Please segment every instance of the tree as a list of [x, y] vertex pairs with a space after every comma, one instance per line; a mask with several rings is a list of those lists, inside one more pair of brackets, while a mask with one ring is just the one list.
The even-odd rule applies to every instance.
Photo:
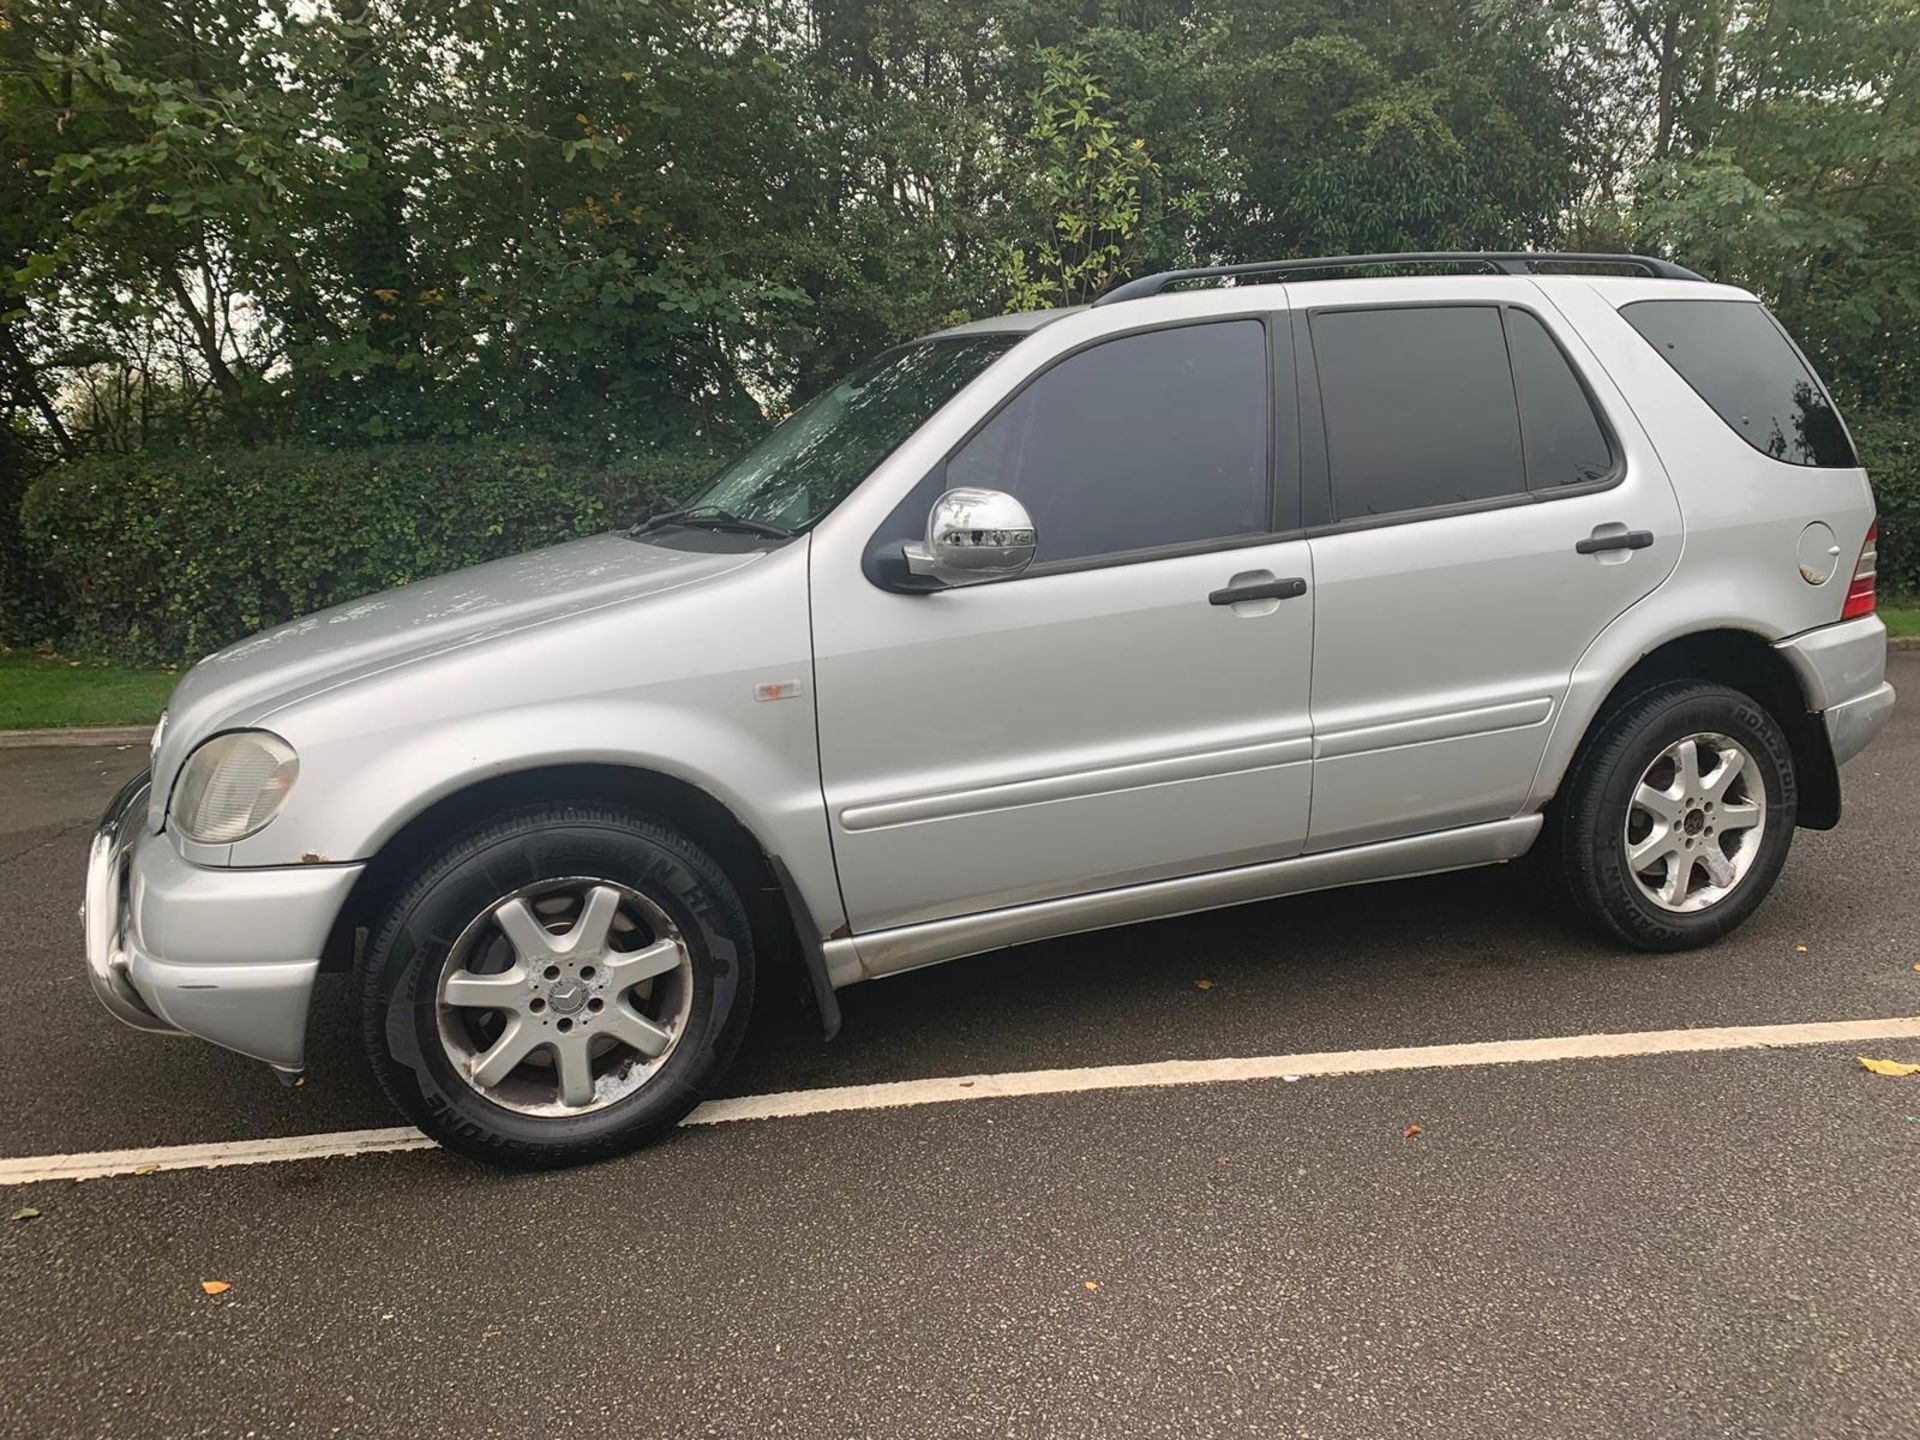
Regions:
[[1141, 137], [1126, 138], [1105, 107], [1111, 97], [1095, 78], [1085, 57], [1042, 46], [1036, 53], [1045, 77], [1031, 99], [1033, 121], [1027, 137], [1035, 144], [1038, 169], [1029, 201], [1051, 230], [1037, 241], [1031, 262], [1024, 246], [1011, 246], [1004, 261], [1010, 311], [1086, 303], [1128, 270], [1127, 247], [1140, 225], [1142, 183], [1157, 171]]
[[551, 437], [604, 450], [730, 442], [890, 342], [1008, 304], [1080, 303], [1127, 273], [1188, 263], [1374, 250], [1572, 245], [1651, 245], [1763, 292], [1852, 399], [1879, 409], [1912, 409], [1919, 139], [1913, 0], [816, 0], [583, 0], [563, 8], [474, 0], [13, 0], [0, 27], [0, 131], [8, 158], [0, 226], [0, 402], [18, 466], [186, 440], [350, 445], [430, 437]]

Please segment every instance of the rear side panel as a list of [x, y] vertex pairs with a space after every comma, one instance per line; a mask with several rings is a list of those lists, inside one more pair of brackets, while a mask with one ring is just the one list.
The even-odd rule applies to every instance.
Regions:
[[[1539, 280], [1540, 289], [1581, 334], [1635, 414], [1663, 464], [1681, 504], [1685, 540], [1679, 563], [1663, 585], [1616, 620], [1581, 658], [1535, 785], [1535, 804], [1552, 795], [1590, 721], [1619, 678], [1641, 657], [1669, 641], [1705, 631], [1737, 629], [1771, 642], [1838, 621], [1853, 564], [1873, 519], [1874, 504], [1864, 469], [1810, 467], [1772, 458], [1739, 436], [1620, 313], [1619, 306], [1649, 298], [1753, 304], [1753, 296], [1728, 287], [1667, 281], [1563, 278]], [[1831, 579], [1814, 585], [1801, 577], [1802, 551], [1815, 538], [1839, 551]], [[1831, 541], [1808, 529], [1817, 524], [1831, 530]]]

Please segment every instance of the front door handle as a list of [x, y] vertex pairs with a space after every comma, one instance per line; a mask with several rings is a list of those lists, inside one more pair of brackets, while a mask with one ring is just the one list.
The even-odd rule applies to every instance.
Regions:
[[1306, 594], [1307, 584], [1303, 577], [1243, 582], [1212, 591], [1209, 596], [1209, 603], [1215, 606], [1226, 606], [1240, 602], [1267, 599], [1285, 600]]
[[1587, 555], [1616, 550], [1634, 550], [1648, 548], [1654, 544], [1654, 536], [1650, 530], [1628, 530], [1606, 535], [1591, 535], [1576, 542], [1575, 548], [1577, 553]]

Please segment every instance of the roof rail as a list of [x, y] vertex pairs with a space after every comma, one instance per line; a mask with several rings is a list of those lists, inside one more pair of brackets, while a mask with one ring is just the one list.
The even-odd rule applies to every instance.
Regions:
[[1673, 262], [1647, 255], [1576, 252], [1492, 251], [1440, 251], [1302, 258], [1165, 271], [1128, 281], [1092, 302], [1101, 305], [1159, 294], [1174, 286], [1188, 281], [1319, 270], [1398, 265], [1478, 264], [1500, 274], [1527, 276], [1538, 265], [1618, 266], [1634, 268], [1652, 278], [1703, 281], [1704, 277]]

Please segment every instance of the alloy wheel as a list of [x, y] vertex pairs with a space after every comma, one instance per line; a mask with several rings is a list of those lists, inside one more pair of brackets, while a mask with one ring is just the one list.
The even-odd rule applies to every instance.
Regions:
[[574, 1116], [599, 1110], [634, 1093], [657, 1074], [684, 1034], [693, 994], [692, 958], [681, 932], [662, 908], [630, 887], [597, 877], [569, 877], [526, 886], [496, 901], [469, 925], [449, 952], [438, 987], [438, 1029], [445, 1053], [462, 1079], [486, 1100], [521, 1114], [544, 1117]]
[[1683, 914], [1705, 910], [1725, 899], [1741, 884], [1758, 857], [1767, 822], [1767, 794], [1759, 769], [1748, 749], [1726, 735], [1703, 732], [1686, 736], [1666, 747], [1645, 770], [1629, 801], [1623, 837], [1627, 867], [1644, 898], [1665, 910]]

